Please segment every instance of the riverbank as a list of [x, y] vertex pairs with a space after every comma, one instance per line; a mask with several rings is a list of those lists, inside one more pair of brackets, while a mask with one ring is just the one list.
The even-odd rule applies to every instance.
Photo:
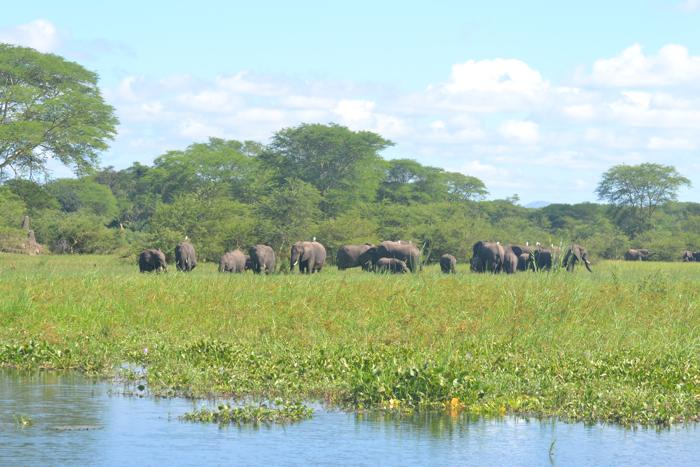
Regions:
[[146, 367], [146, 389], [155, 395], [281, 398], [299, 400], [321, 400], [342, 408], [402, 410], [433, 409], [491, 415], [507, 414], [561, 417], [568, 420], [663, 426], [700, 418], [700, 265], [676, 263], [631, 263], [605, 262], [594, 265], [595, 273], [523, 274], [498, 276], [469, 274], [463, 264], [456, 276], [445, 276], [432, 266], [419, 275], [379, 276], [358, 271], [336, 272], [332, 267], [316, 276], [282, 275], [265, 277], [216, 273], [215, 264], [200, 265], [193, 273], [139, 274], [135, 265], [110, 256], [26, 256], [0, 255], [0, 365], [24, 368], [75, 369], [104, 376], [139, 377], [123, 367], [125, 362]]

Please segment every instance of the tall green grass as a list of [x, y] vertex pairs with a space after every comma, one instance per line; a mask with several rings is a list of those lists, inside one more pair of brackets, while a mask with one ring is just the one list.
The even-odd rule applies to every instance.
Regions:
[[427, 409], [465, 410], [472, 413], [494, 415], [508, 413], [630, 424], [662, 425], [700, 419], [700, 264], [603, 262], [594, 266], [595, 273], [523, 273], [512, 276], [472, 274], [463, 263], [455, 275], [442, 275], [436, 265], [414, 275], [376, 275], [356, 270], [339, 272], [330, 268], [315, 276], [287, 275], [266, 276], [219, 274], [214, 264], [200, 264], [193, 273], [139, 274], [136, 265], [109, 256], [0, 256], [0, 365], [72, 369], [111, 375], [123, 372], [122, 363], [129, 362], [146, 366], [146, 385], [153, 394], [199, 397], [218, 395], [320, 399], [346, 408], [402, 410]]

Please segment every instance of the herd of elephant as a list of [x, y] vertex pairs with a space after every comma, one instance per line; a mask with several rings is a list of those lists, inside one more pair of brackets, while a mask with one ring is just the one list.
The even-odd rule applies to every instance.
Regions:
[[[654, 256], [653, 252], [647, 249], [630, 249], [625, 252], [624, 257], [625, 261], [648, 261]], [[682, 262], [700, 262], [700, 251], [696, 252], [685, 250], [683, 250], [681, 257]]]
[[[562, 251], [559, 247], [544, 248], [539, 243], [533, 247], [526, 245], [502, 245], [498, 242], [479, 241], [473, 245], [470, 266], [472, 272], [513, 273], [520, 271], [549, 271], [558, 264]], [[366, 244], [342, 246], [337, 252], [336, 263], [339, 270], [359, 267], [366, 271], [397, 273], [417, 272], [420, 268], [420, 249], [410, 241], [382, 241], [379, 245]], [[227, 252], [220, 257], [219, 272], [242, 273], [251, 269], [255, 274], [276, 272], [276, 255], [272, 247], [261, 243], [250, 248], [247, 253], [239, 249]], [[326, 247], [315, 241], [299, 241], [292, 246], [290, 256], [290, 272], [298, 266], [300, 272], [310, 274], [321, 271], [326, 261]], [[167, 267], [165, 254], [160, 249], [145, 249], [139, 256], [140, 272], [165, 271]], [[194, 269], [197, 264], [195, 249], [189, 241], [179, 242], [175, 249], [175, 262], [178, 270], [188, 272]], [[566, 251], [560, 265], [572, 272], [579, 261], [591, 272], [587, 249], [573, 243]], [[445, 254], [438, 260], [443, 273], [456, 273], [457, 258], [453, 255]]]

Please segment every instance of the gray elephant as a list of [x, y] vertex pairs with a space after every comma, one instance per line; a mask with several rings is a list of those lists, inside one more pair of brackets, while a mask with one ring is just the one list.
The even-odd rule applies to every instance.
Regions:
[[396, 258], [392, 258], [382, 257], [377, 260], [376, 267], [376, 271], [380, 273], [392, 273], [399, 274], [408, 273], [410, 270], [406, 262]]
[[[471, 264], [472, 262], [472, 269], [476, 272], [489, 272], [498, 273], [502, 271], [504, 258], [505, 258], [505, 248], [498, 242], [491, 242], [477, 241], [472, 248], [473, 254]], [[478, 258], [478, 260], [474, 260], [474, 258]]]
[[648, 261], [653, 254], [647, 249], [628, 249], [623, 256], [626, 261]]
[[219, 266], [219, 272], [242, 273], [252, 268], [252, 263], [249, 256], [239, 249], [236, 250], [230, 251], [221, 256]]
[[532, 254], [534, 251], [536, 249], [530, 246], [526, 242], [526, 245], [521, 245], [515, 244], [509, 245], [510, 249], [514, 252], [516, 256], [520, 257], [523, 253]]
[[568, 249], [563, 259], [562, 264], [568, 272], [573, 272], [577, 262], [581, 262], [585, 266], [588, 271], [592, 273], [590, 265], [591, 264], [588, 258], [588, 253], [585, 247], [577, 244], [572, 244]]
[[503, 271], [509, 274], [513, 274], [517, 272], [518, 268], [518, 263], [519, 259], [518, 257], [510, 246], [504, 248]]
[[295, 266], [298, 264], [300, 272], [310, 274], [321, 271], [325, 263], [326, 255], [325, 247], [321, 243], [314, 241], [298, 241], [291, 247], [290, 264], [290, 271], [294, 271]]
[[190, 272], [196, 267], [197, 263], [195, 250], [192, 244], [187, 241], [185, 241], [178, 244], [175, 249], [175, 258], [177, 270], [185, 272]]
[[139, 268], [140, 272], [165, 271], [167, 270], [167, 265], [164, 253], [158, 249], [146, 249], [139, 254]]
[[276, 266], [276, 256], [274, 251], [269, 245], [259, 244], [249, 248], [249, 255], [252, 269], [254, 273], [259, 274], [264, 272], [266, 274], [274, 273]]
[[692, 251], [686, 250], [685, 249], [682, 254], [681, 258], [683, 262], [695, 262], [695, 257]]
[[342, 270], [361, 266], [363, 270], [367, 270], [371, 268], [372, 262], [372, 256], [365, 254], [374, 246], [370, 244], [364, 244], [360, 245], [343, 245], [338, 251], [336, 255], [336, 264], [339, 270]]
[[448, 254], [445, 254], [441, 256], [439, 261], [442, 272], [447, 274], [452, 273], [452, 274], [456, 273], [456, 266], [457, 262], [456, 258], [452, 255]]
[[518, 271], [526, 271], [534, 269], [534, 258], [532, 254], [524, 252], [518, 256], [518, 260], [517, 267]]
[[379, 259], [384, 258], [394, 258], [405, 262], [411, 272], [417, 272], [420, 266], [420, 251], [414, 243], [398, 240], [400, 241], [384, 241], [379, 244], [374, 251], [374, 255], [373, 264], [376, 266]]
[[534, 264], [537, 271], [550, 271], [554, 264], [555, 257], [555, 253], [550, 249], [543, 248], [538, 246], [533, 253]]

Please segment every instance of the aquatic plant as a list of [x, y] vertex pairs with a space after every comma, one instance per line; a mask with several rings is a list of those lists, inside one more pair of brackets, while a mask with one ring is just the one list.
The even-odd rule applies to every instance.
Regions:
[[240, 425], [248, 424], [252, 425], [267, 424], [283, 424], [301, 421], [312, 417], [313, 409], [297, 402], [289, 402], [277, 401], [273, 407], [264, 404], [256, 405], [234, 406], [227, 404], [221, 404], [214, 410], [204, 408], [186, 413], [179, 418], [183, 421], [217, 423], [221, 425], [235, 424]]

